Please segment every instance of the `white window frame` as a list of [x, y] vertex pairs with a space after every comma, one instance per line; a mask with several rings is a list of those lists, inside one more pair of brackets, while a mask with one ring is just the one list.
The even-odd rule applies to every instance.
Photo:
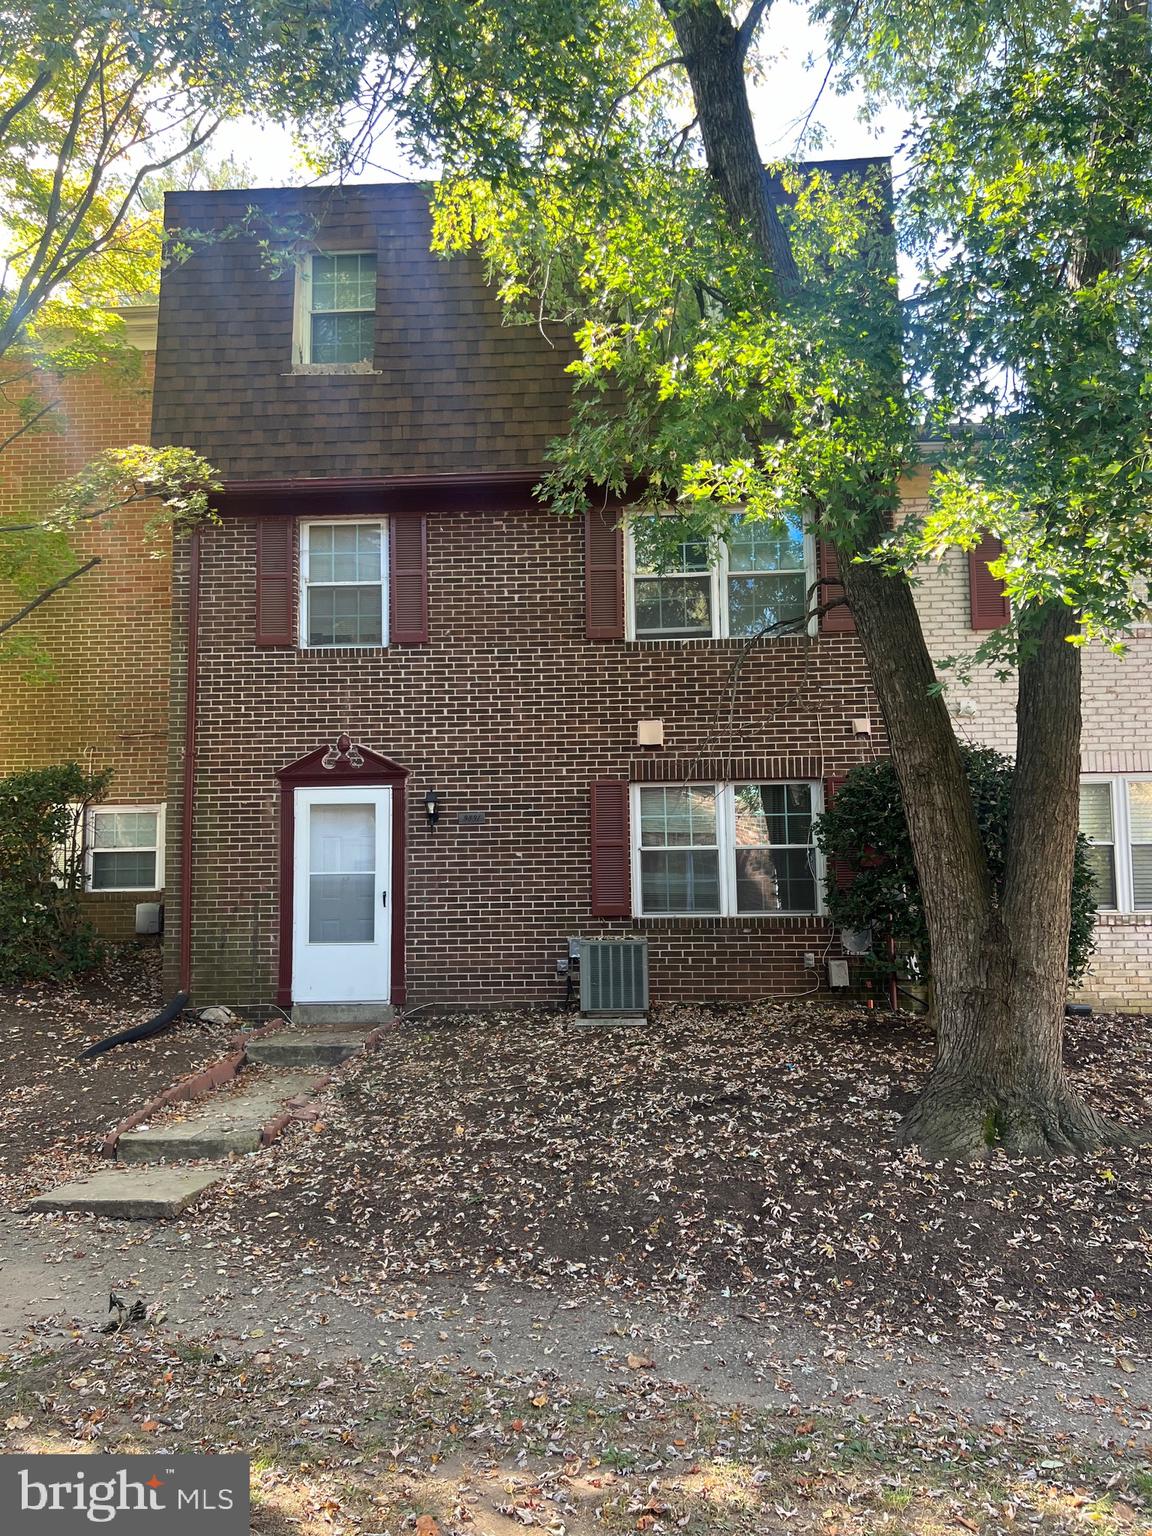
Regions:
[[[166, 807], [164, 803], [137, 804], [105, 803], [88, 807], [84, 828], [84, 891], [97, 895], [119, 892], [162, 891], [165, 887], [165, 870], [164, 866]], [[140, 886], [93, 886], [94, 855], [97, 851], [118, 852], [152, 851], [148, 848], [96, 850], [95, 845], [95, 821], [101, 814], [156, 813], [155, 884]]]
[[[637, 566], [634, 530], [630, 520], [626, 527], [624, 544], [626, 639], [643, 643], [680, 643], [731, 638], [728, 605], [729, 547], [725, 541], [719, 548], [717, 561], [705, 572], [692, 573], [698, 576], [706, 574], [711, 578], [710, 607], [712, 620], [711, 633], [688, 636], [637, 635], [636, 622], [636, 588]], [[810, 525], [804, 524], [804, 549], [805, 602], [817, 578], [815, 537]], [[818, 618], [813, 614], [806, 625], [766, 637], [770, 640], [793, 637], [800, 634], [816, 635]], [[738, 508], [732, 511], [732, 517], [741, 515]], [[741, 641], [748, 637], [737, 636]]]
[[[389, 606], [390, 568], [390, 527], [388, 518], [366, 518], [326, 517], [300, 523], [298, 631], [299, 647], [304, 650], [342, 651], [385, 649], [389, 644], [390, 610]], [[381, 641], [344, 644], [324, 643], [312, 644], [308, 636], [308, 610], [310, 531], [313, 526], [352, 526], [377, 526], [381, 531]], [[362, 586], [372, 584], [363, 582], [334, 583], [320, 581], [319, 586], [349, 585]]]
[[1098, 906], [1100, 912], [1152, 917], [1152, 907], [1136, 907], [1134, 900], [1131, 823], [1129, 800], [1127, 787], [1131, 782], [1152, 782], [1152, 773], [1082, 774], [1080, 782], [1084, 784], [1104, 784], [1109, 785], [1113, 836], [1116, 906]]
[[[735, 790], [738, 786], [755, 783], [807, 783], [811, 793], [811, 814], [814, 819], [824, 811], [823, 783], [818, 780], [741, 780], [726, 782], [712, 781], [631, 783], [630, 788], [630, 835], [632, 911], [638, 917], [656, 920], [667, 918], [690, 918], [703, 922], [729, 917], [751, 920], [825, 916], [826, 911], [824, 886], [826, 875], [826, 860], [813, 838], [808, 845], [812, 852], [816, 902], [815, 908], [742, 912], [737, 907], [736, 838], [736, 813]], [[645, 912], [642, 899], [641, 860], [641, 791], [648, 789], [679, 789], [712, 788], [716, 793], [716, 815], [720, 908], [719, 912]]]
[[[312, 288], [313, 254], [307, 254], [297, 261], [294, 299], [293, 346], [292, 354], [295, 365], [333, 373], [348, 372], [372, 372], [374, 363], [374, 355], [357, 363], [315, 363], [311, 355], [312, 319], [313, 311], [311, 301]], [[313, 253], [322, 256], [342, 256], [346, 255], [371, 256], [378, 264], [379, 258], [377, 251], [367, 249], [332, 249]], [[333, 312], [366, 313], [362, 310]]]

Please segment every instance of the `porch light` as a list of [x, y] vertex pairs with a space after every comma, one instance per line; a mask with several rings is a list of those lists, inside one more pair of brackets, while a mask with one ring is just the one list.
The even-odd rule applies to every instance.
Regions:
[[440, 815], [440, 806], [439, 797], [436, 791], [430, 788], [425, 794], [424, 803], [429, 830], [434, 831]]

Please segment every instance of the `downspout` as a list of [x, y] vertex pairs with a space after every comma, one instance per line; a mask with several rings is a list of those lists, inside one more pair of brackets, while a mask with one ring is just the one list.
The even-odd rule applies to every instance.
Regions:
[[193, 845], [198, 674], [199, 615], [201, 566], [201, 531], [197, 528], [190, 534], [190, 565], [188, 590], [182, 804], [181, 811], [179, 976], [179, 991], [190, 994], [192, 946], [192, 867]]

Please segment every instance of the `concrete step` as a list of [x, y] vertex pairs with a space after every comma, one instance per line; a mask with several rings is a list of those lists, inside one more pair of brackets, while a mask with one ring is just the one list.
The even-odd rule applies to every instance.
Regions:
[[224, 1176], [226, 1168], [218, 1166], [213, 1168], [182, 1168], [114, 1169], [65, 1185], [35, 1197], [29, 1203], [30, 1210], [51, 1212], [74, 1211], [121, 1219], [152, 1220], [177, 1214], [190, 1205], [207, 1189]]
[[259, 1150], [261, 1129], [280, 1112], [287, 1100], [309, 1095], [319, 1081], [315, 1073], [269, 1071], [246, 1081], [242, 1074], [235, 1088], [190, 1105], [187, 1118], [166, 1120], [154, 1126], [145, 1126], [121, 1135], [117, 1149], [118, 1160], [128, 1163], [187, 1162], [205, 1159], [218, 1159]]
[[301, 1029], [292, 1028], [279, 1031], [245, 1045], [248, 1058], [251, 1062], [284, 1067], [323, 1067], [335, 1065], [355, 1055], [363, 1046], [372, 1029], [366, 1028], [323, 1028]]
[[320, 1027], [361, 1028], [368, 1030], [393, 1021], [396, 1015], [396, 1007], [382, 1002], [365, 1003], [309, 1003], [292, 1005], [292, 1024], [303, 1027]]

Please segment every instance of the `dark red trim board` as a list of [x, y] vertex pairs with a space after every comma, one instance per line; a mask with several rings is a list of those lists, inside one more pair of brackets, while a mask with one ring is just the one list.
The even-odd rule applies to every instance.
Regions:
[[[284, 1008], [292, 1004], [292, 976], [294, 900], [294, 792], [299, 788], [361, 785], [365, 787], [392, 787], [391, 980], [391, 1003], [401, 1007], [406, 999], [405, 964], [406, 894], [406, 781], [409, 770], [372, 750], [353, 744], [343, 735], [335, 747], [321, 747], [277, 771], [280, 783], [279, 942], [277, 1003]], [[329, 759], [332, 766], [324, 767], [325, 759]]]

